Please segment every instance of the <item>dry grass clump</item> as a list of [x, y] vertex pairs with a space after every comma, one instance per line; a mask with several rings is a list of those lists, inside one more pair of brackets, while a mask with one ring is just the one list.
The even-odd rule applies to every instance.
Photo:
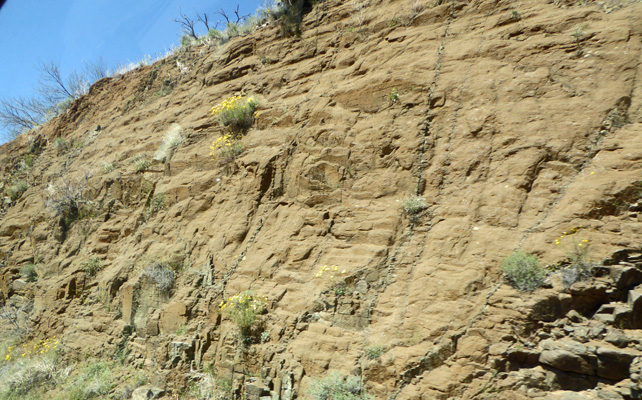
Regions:
[[143, 275], [147, 277], [153, 281], [155, 285], [159, 292], [168, 296], [175, 283], [175, 274], [173, 270], [168, 266], [163, 263], [157, 262], [150, 265], [144, 270]]
[[403, 206], [404, 213], [409, 216], [414, 216], [418, 214], [422, 211], [428, 208], [427, 202], [424, 197], [418, 196], [413, 196], [406, 199]]
[[164, 163], [170, 160], [172, 156], [175, 151], [180, 145], [184, 140], [182, 133], [181, 126], [174, 124], [165, 135], [158, 150], [154, 155], [153, 159]]
[[54, 183], [50, 183], [45, 191], [46, 196], [45, 205], [56, 216], [62, 218], [66, 226], [77, 219], [89, 216], [93, 211], [93, 204], [83, 196], [86, 189], [90, 175], [85, 175], [80, 178], [64, 178]]

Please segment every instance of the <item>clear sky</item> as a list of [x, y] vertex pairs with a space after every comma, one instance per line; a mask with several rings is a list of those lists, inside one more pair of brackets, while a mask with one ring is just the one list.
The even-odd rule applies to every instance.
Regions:
[[[84, 62], [93, 62], [102, 57], [108, 68], [140, 61], [148, 55], [154, 58], [179, 43], [181, 32], [180, 26], [173, 20], [179, 17], [181, 11], [193, 18], [196, 12], [207, 13], [214, 22], [223, 18], [214, 13], [221, 8], [231, 17], [238, 3], [242, 15], [255, 12], [259, 6], [263, 5], [263, 0], [241, 0], [237, 1], [209, 0], [0, 0], [0, 97], [6, 98], [34, 96], [38, 78], [38, 62], [54, 62], [59, 65], [63, 76], [74, 70], [81, 70]], [[205, 33], [203, 26], [199, 25], [201, 35]], [[4, 133], [0, 132], [0, 144]]]

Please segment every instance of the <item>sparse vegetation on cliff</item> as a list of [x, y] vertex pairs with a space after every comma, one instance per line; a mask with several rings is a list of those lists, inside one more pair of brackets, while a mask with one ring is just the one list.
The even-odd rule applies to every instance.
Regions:
[[[628, 329], [642, 326], [642, 257], [635, 234], [642, 230], [640, 192], [642, 141], [637, 124], [640, 88], [632, 67], [640, 58], [639, 31], [624, 35], [612, 26], [627, 19], [590, 11], [593, 37], [584, 41], [587, 58], [578, 63], [569, 34], [577, 16], [543, 2], [529, 4], [518, 21], [508, 19], [510, 9], [485, 0], [478, 4], [448, 1], [432, 10], [427, 2], [326, 2], [305, 17], [301, 38], [283, 38], [274, 23], [221, 49], [202, 44], [123, 77], [105, 80], [72, 106], [72, 112], [31, 134], [0, 148], [3, 190], [20, 178], [31, 185], [26, 194], [0, 208], [0, 306], [34, 304], [0, 323], [0, 357], [11, 320], [23, 327], [20, 341], [56, 334], [61, 338], [60, 370], [74, 367], [69, 375], [19, 399], [50, 400], [161, 398], [188, 400], [222, 399], [361, 400], [368, 398], [462, 398], [546, 396], [566, 385], [581, 385], [585, 395], [640, 388], [638, 333]], [[94, 174], [81, 189], [77, 208], [94, 205], [94, 217], [70, 225], [65, 240], [60, 239], [61, 212], [48, 213], [42, 206], [48, 183], [71, 182], [84, 170]], [[612, 256], [595, 270], [597, 277], [564, 289], [556, 272], [547, 281], [536, 257], [523, 253], [501, 259], [522, 245], [568, 270]], [[241, 110], [243, 132], [208, 112], [214, 104], [243, 93], [260, 95], [262, 110]], [[633, 104], [627, 126], [601, 122], [612, 113], [614, 98]], [[33, 262], [40, 266], [37, 284], [20, 279], [21, 267]], [[137, 174], [131, 160], [139, 154], [155, 160]], [[586, 230], [559, 238], [559, 226], [587, 225]], [[63, 156], [50, 144], [58, 136], [70, 143]], [[169, 137], [174, 124], [181, 124], [182, 144]], [[167, 97], [155, 96], [168, 79], [173, 91]], [[604, 131], [602, 144], [591, 137], [592, 129]], [[135, 93], [141, 95], [126, 113], [125, 104]], [[364, 33], [353, 31], [356, 10]], [[27, 160], [30, 145], [41, 149]]]
[[403, 207], [404, 212], [407, 216], [411, 217], [415, 216], [424, 210], [428, 207], [427, 201], [421, 196], [411, 196], [405, 200]]
[[174, 124], [168, 131], [165, 135], [158, 150], [154, 156], [154, 160], [162, 162], [166, 162], [170, 160], [174, 152], [178, 147], [183, 142], [184, 138], [182, 134], [180, 126]]
[[23, 180], [19, 180], [10, 186], [5, 189], [5, 194], [12, 200], [10, 201], [15, 201], [19, 199], [22, 195], [29, 187], [27, 183]]
[[143, 275], [149, 278], [155, 283], [156, 287], [161, 294], [165, 295], [169, 295], [174, 285], [175, 281], [175, 275], [174, 271], [164, 263], [157, 262], [148, 266], [143, 273]]
[[308, 390], [308, 395], [311, 400], [328, 400], [332, 399], [343, 400], [372, 400], [375, 398], [368, 395], [363, 388], [361, 380], [359, 377], [351, 375], [347, 376], [343, 376], [336, 372], [332, 372], [325, 377], [312, 382]]
[[141, 173], [146, 171], [150, 168], [151, 164], [151, 162], [143, 155], [139, 155], [132, 160], [132, 164], [136, 173]]
[[527, 291], [531, 291], [540, 287], [544, 280], [546, 273], [540, 266], [538, 259], [533, 255], [520, 251], [516, 251], [505, 259], [502, 264], [503, 273], [509, 283], [518, 290]]
[[259, 103], [253, 97], [231, 96], [211, 109], [211, 113], [215, 116], [220, 124], [225, 127], [229, 127], [234, 135], [239, 135], [246, 132], [251, 126], [254, 120], [254, 113]]
[[103, 266], [101, 258], [94, 256], [83, 262], [82, 267], [85, 273], [89, 277], [95, 277], [98, 272], [102, 270]]
[[258, 315], [264, 311], [266, 306], [266, 299], [257, 297], [248, 291], [246, 291], [230, 297], [222, 302], [219, 306], [220, 311], [229, 317], [230, 319], [238, 328], [242, 338], [246, 341], [249, 339], [252, 328], [256, 320]]

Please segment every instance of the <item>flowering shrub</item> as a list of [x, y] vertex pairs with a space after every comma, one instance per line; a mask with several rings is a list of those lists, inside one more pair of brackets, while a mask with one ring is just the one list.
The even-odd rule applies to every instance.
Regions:
[[241, 96], [231, 96], [212, 108], [211, 112], [218, 120], [221, 125], [230, 128], [234, 134], [240, 134], [248, 130], [253, 122], [254, 113], [258, 105], [257, 101], [251, 97], [245, 98]]
[[35, 356], [41, 356], [53, 351], [57, 348], [59, 341], [54, 335], [52, 338], [38, 341], [31, 345], [27, 344], [23, 344], [18, 346], [7, 346], [6, 353], [3, 358], [3, 361], [10, 361], [22, 358], [31, 358]]
[[235, 295], [223, 301], [219, 306], [220, 311], [228, 316], [232, 322], [234, 322], [238, 328], [242, 336], [246, 338], [249, 337], [251, 329], [258, 315], [263, 312], [266, 306], [267, 299], [254, 296], [250, 291], [245, 291]]
[[593, 265], [590, 258], [590, 241], [585, 238], [581, 239], [577, 233], [583, 228], [579, 226], [563, 232], [560, 236], [555, 239], [556, 246], [560, 247], [566, 255], [571, 267], [562, 270], [562, 279], [565, 286], [568, 287], [578, 280], [591, 276]]
[[243, 150], [243, 146], [230, 134], [225, 134], [212, 143], [210, 147], [211, 151], [210, 155], [220, 160], [221, 164], [226, 164], [230, 162], [236, 158]]
[[324, 279], [325, 276], [331, 282], [334, 292], [337, 297], [345, 295], [349, 292], [349, 288], [343, 278], [346, 276], [347, 271], [344, 269], [339, 272], [339, 267], [336, 265], [325, 265], [320, 267], [319, 271], [315, 274], [315, 278], [320, 279]]
[[531, 291], [540, 287], [542, 284], [546, 275], [545, 271], [540, 267], [538, 259], [533, 255], [518, 251], [506, 258], [502, 264], [503, 271], [507, 280], [511, 285], [519, 290], [526, 291]]
[[338, 271], [339, 267], [336, 265], [330, 265], [332, 266], [323, 265], [315, 275], [315, 278], [322, 278], [325, 276], [323, 275], [328, 276], [330, 280], [334, 282], [338, 277], [345, 275], [348, 272], [344, 269], [340, 272]]
[[36, 394], [47, 386], [51, 386], [68, 375], [70, 370], [61, 367], [56, 349], [60, 341], [55, 337], [28, 344], [16, 345], [6, 347], [5, 351], [0, 360], [0, 393], [0, 399], [30, 399], [41, 398]]

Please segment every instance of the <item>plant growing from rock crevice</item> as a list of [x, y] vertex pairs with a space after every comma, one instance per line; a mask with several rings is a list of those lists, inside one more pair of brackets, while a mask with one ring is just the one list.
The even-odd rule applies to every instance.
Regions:
[[71, 223], [78, 219], [90, 216], [94, 211], [93, 203], [85, 198], [84, 194], [90, 175], [86, 175], [81, 178], [70, 178], [62, 179], [55, 183], [50, 183], [45, 191], [46, 195], [45, 206], [53, 212], [55, 216], [61, 218], [61, 224], [66, 230]]
[[143, 155], [141, 155], [136, 157], [132, 160], [132, 164], [134, 165], [135, 172], [140, 173], [147, 171], [150, 167], [152, 163]]
[[24, 181], [21, 180], [16, 182], [12, 185], [6, 188], [5, 191], [6, 195], [14, 202], [19, 199], [22, 195], [30, 186]]
[[174, 124], [170, 129], [165, 135], [158, 150], [154, 156], [154, 160], [162, 162], [166, 162], [170, 160], [173, 154], [178, 147], [184, 140], [181, 130], [180, 126]]
[[29, 263], [24, 266], [20, 268], [20, 272], [22, 279], [23, 279], [28, 282], [35, 282], [38, 280], [38, 276], [37, 272], [36, 265], [32, 263]]
[[428, 208], [428, 204], [425, 198], [421, 196], [413, 196], [406, 199], [403, 206], [404, 213], [411, 218], [415, 217], [424, 210]]
[[245, 98], [241, 96], [231, 96], [212, 108], [211, 112], [222, 126], [229, 128], [234, 136], [244, 134], [251, 126], [254, 119], [254, 114], [257, 107], [258, 103], [254, 98], [250, 97]]
[[174, 285], [175, 281], [175, 274], [173, 270], [169, 267], [163, 263], [155, 262], [147, 267], [144, 271], [143, 275], [152, 281], [159, 293], [165, 296], [169, 296]]
[[590, 255], [590, 241], [586, 238], [581, 238], [578, 234], [582, 227], [578, 226], [563, 232], [560, 236], [555, 239], [555, 245], [561, 248], [567, 257], [568, 267], [561, 271], [563, 283], [567, 288], [576, 281], [590, 277], [593, 273], [594, 264], [591, 260]]
[[83, 262], [82, 267], [88, 277], [92, 277], [96, 276], [98, 272], [102, 270], [103, 266], [102, 261], [100, 258], [94, 256]]
[[258, 316], [265, 310], [267, 299], [258, 297], [248, 291], [244, 291], [227, 299], [220, 303], [219, 308], [222, 313], [227, 316], [237, 326], [244, 343], [250, 342], [252, 328]]
[[228, 164], [236, 159], [243, 151], [243, 147], [241, 143], [230, 134], [225, 134], [212, 143], [210, 147], [211, 151], [210, 155], [218, 161], [220, 165]]
[[363, 388], [361, 380], [358, 376], [343, 376], [336, 372], [331, 372], [328, 376], [314, 381], [310, 384], [308, 391], [309, 398], [313, 400], [329, 400], [333, 399], [350, 400], [370, 400], [374, 398], [368, 395]]

